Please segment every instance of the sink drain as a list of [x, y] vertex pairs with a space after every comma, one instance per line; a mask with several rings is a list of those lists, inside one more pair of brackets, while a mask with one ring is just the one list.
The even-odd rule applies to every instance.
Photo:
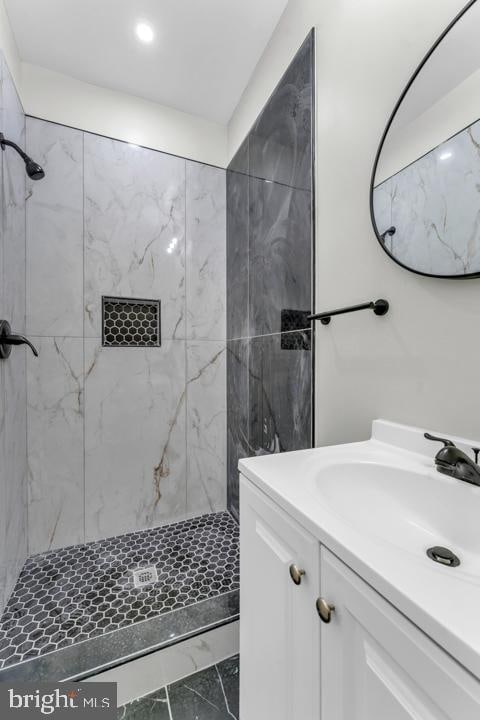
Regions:
[[440, 546], [435, 546], [427, 550], [427, 554], [429, 558], [436, 562], [449, 567], [456, 567], [460, 565], [460, 560], [452, 551], [447, 548]]

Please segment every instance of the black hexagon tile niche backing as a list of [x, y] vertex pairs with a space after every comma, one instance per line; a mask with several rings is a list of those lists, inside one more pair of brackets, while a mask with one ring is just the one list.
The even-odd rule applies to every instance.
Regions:
[[[31, 557], [26, 562], [0, 621], [0, 668], [30, 659], [56, 650], [201, 601], [239, 588], [239, 541], [237, 524], [227, 512], [203, 516], [154, 529], [113, 537], [103, 541], [70, 547]], [[133, 570], [156, 566], [159, 582], [140, 588], [134, 588]]]
[[102, 342], [105, 347], [159, 347], [161, 343], [161, 304], [159, 300], [141, 300], [102, 296]]

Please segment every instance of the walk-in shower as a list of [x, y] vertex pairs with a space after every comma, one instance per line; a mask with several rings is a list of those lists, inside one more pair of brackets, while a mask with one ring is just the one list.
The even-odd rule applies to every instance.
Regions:
[[13, 153], [1, 153], [6, 232], [3, 295], [6, 322], [0, 323], [0, 388], [7, 401], [1, 406], [0, 439], [5, 461], [0, 466], [0, 488], [6, 488], [0, 519], [7, 541], [0, 544], [0, 681], [115, 680], [121, 705], [151, 693], [174, 700], [184, 692], [176, 683], [196, 669], [208, 668], [208, 682], [221, 699], [229, 682], [238, 696], [239, 540], [237, 462], [242, 456], [309, 447], [312, 439], [312, 329], [304, 320], [312, 310], [312, 193], [313, 35], [309, 35], [228, 170], [34, 117], [25, 116], [17, 96], [0, 85], [0, 104], [11, 104], [0, 145], [13, 148], [25, 162], [26, 174]]

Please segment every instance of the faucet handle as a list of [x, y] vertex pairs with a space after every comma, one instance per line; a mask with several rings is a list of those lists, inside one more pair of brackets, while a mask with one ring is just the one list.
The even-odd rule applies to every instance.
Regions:
[[475, 458], [475, 463], [478, 464], [478, 457], [480, 452], [480, 448], [476, 447], [472, 447], [472, 450], [474, 454]]
[[[444, 447], [455, 447], [455, 445], [451, 440], [434, 436], [427, 432], [425, 434], [424, 432], [424, 437], [428, 440], [442, 442], [444, 445]], [[480, 448], [479, 451], [480, 453]]]

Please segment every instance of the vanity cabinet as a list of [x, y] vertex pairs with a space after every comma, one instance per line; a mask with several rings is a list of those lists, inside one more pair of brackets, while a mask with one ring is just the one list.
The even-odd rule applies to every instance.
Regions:
[[446, 653], [328, 550], [321, 548], [321, 580], [322, 596], [335, 606], [330, 624], [322, 624], [320, 648], [321, 654], [321, 688], [322, 720], [478, 720], [480, 716], [480, 698], [479, 683]]
[[309, 720], [319, 718], [320, 638], [320, 625], [315, 606], [319, 585], [319, 563], [320, 547], [316, 540], [258, 490], [242, 479], [241, 506], [240, 600], [241, 612], [241, 657], [245, 658], [240, 673], [241, 719], [246, 720]]
[[[480, 683], [475, 678], [316, 539], [257, 487], [241, 477], [241, 591], [240, 650], [242, 662], [240, 677], [240, 719], [245, 720], [477, 720], [480, 716]], [[317, 609], [319, 599], [323, 599], [323, 622]]]

